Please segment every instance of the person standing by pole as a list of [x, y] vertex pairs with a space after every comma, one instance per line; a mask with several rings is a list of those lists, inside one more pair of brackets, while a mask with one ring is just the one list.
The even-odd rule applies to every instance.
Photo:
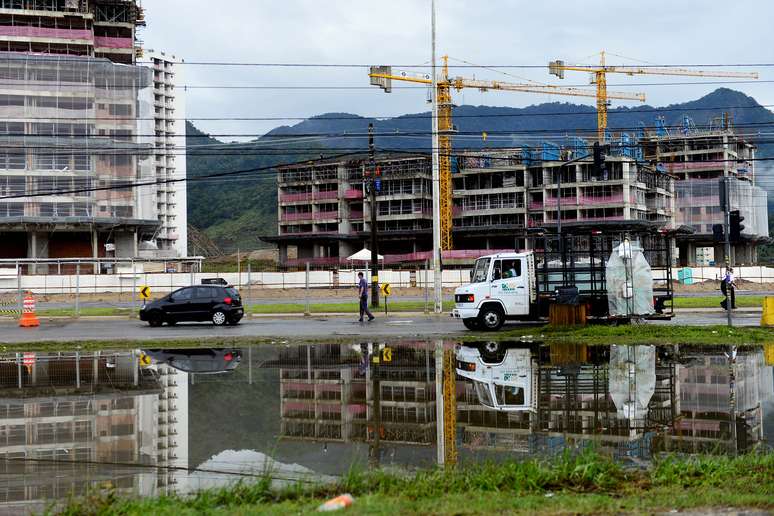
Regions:
[[368, 308], [368, 283], [364, 277], [364, 273], [360, 272], [358, 274], [359, 281], [358, 282], [358, 289], [359, 305], [360, 315], [359, 322], [363, 322], [363, 318], [364, 314], [368, 316], [368, 320], [371, 321], [375, 318]]

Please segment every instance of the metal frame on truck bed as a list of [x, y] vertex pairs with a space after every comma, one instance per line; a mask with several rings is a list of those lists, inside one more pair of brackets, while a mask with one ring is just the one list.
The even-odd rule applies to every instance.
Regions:
[[556, 301], [558, 289], [562, 287], [577, 287], [579, 302], [588, 305], [590, 317], [609, 317], [608, 294], [606, 276], [607, 261], [618, 245], [628, 239], [632, 243], [638, 242], [654, 276], [653, 291], [655, 314], [647, 317], [653, 319], [673, 317], [672, 255], [672, 242], [676, 233], [685, 232], [684, 228], [669, 230], [663, 228], [663, 223], [640, 220], [585, 223], [565, 221], [561, 237], [547, 229], [533, 230], [535, 246], [534, 250], [539, 314], [544, 317], [548, 315], [549, 304]]

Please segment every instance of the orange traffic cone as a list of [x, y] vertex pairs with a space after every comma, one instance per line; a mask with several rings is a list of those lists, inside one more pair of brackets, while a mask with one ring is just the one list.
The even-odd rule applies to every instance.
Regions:
[[21, 327], [40, 327], [40, 322], [35, 313], [36, 303], [34, 298], [31, 292], [27, 292], [23, 302], [23, 310], [19, 325]]

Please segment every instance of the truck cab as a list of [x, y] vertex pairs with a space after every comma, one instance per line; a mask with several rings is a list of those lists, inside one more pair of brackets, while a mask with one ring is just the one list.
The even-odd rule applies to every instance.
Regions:
[[516, 412], [535, 411], [537, 404], [537, 360], [533, 358], [531, 349], [522, 347], [508, 347], [503, 354], [489, 355], [485, 348], [461, 345], [456, 350], [456, 374], [472, 381], [478, 401], [489, 409], [506, 412]]
[[452, 312], [452, 317], [461, 319], [467, 328], [494, 331], [499, 329], [507, 319], [528, 318], [536, 298], [536, 284], [534, 255], [531, 251], [524, 253], [502, 253], [484, 256], [476, 260], [471, 275], [471, 282], [455, 289], [455, 307]]

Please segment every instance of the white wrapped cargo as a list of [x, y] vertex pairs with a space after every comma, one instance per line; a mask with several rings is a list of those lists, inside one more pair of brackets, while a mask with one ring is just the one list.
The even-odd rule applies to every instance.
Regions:
[[653, 298], [653, 281], [651, 268], [644, 256], [640, 243], [626, 240], [619, 245], [611, 254], [606, 267], [606, 283], [608, 294], [609, 310], [610, 316], [626, 317], [650, 315], [654, 313]]

